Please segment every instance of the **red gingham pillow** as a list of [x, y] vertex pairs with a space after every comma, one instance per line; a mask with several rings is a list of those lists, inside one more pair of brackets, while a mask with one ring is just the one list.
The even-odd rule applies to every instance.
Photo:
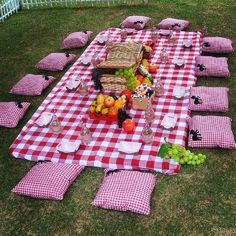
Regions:
[[25, 115], [24, 114], [30, 105], [30, 103], [26, 102], [21, 102], [23, 103], [17, 102], [0, 102], [0, 126], [3, 126], [8, 128], [12, 128], [16, 127], [21, 118]]
[[231, 128], [231, 120], [229, 117], [221, 116], [199, 116], [197, 115], [192, 117], [189, 121], [189, 130], [188, 145], [189, 147], [208, 148], [218, 147], [223, 148], [232, 149], [236, 148], [236, 146]]
[[118, 170], [112, 172], [108, 172], [104, 178], [103, 182], [92, 204], [94, 206], [122, 211], [129, 211], [142, 214], [148, 215], [150, 212], [150, 202], [151, 194], [155, 186], [156, 181], [156, 177], [154, 174], [136, 171]]
[[171, 29], [178, 30], [180, 31], [185, 29], [189, 25], [189, 21], [180, 19], [169, 18], [165, 18], [167, 19], [164, 19], [159, 23], [155, 26], [158, 28], [161, 29]]
[[16, 84], [13, 87], [10, 91], [10, 93], [22, 95], [27, 95], [32, 96], [37, 95], [41, 95], [42, 91], [55, 79], [54, 77], [50, 76], [39, 75], [27, 74]]
[[81, 172], [84, 168], [84, 167], [74, 164], [55, 163], [49, 162], [41, 163], [35, 165], [21, 180], [12, 190], [12, 192], [22, 195], [38, 198], [47, 199], [58, 200], [62, 200], [64, 195], [68, 188], [75, 179]]
[[204, 37], [203, 40], [202, 46], [202, 50], [203, 52], [216, 53], [229, 53], [233, 52], [232, 41], [229, 39], [221, 37]]
[[189, 108], [190, 110], [199, 111], [207, 111], [224, 112], [228, 111], [228, 93], [229, 89], [224, 87], [204, 87], [198, 86], [200, 87], [193, 87], [191, 88], [190, 97], [190, 103]]
[[85, 46], [92, 34], [92, 31], [84, 31], [82, 32], [74, 32], [68, 35], [63, 41], [61, 47], [61, 49], [66, 49], [77, 48]]
[[44, 58], [39, 62], [37, 63], [36, 67], [39, 69], [51, 71], [59, 71], [63, 70], [65, 66], [74, 60], [76, 56], [74, 54], [64, 53], [50, 53], [49, 55]]
[[122, 21], [121, 26], [127, 28], [133, 28], [137, 30], [140, 30], [144, 28], [146, 24], [150, 21], [150, 18], [145, 16], [130, 16], [126, 18], [126, 19]]
[[228, 68], [228, 64], [227, 62], [228, 58], [224, 57], [219, 57], [203, 56], [199, 56], [197, 57], [196, 58], [196, 76], [200, 76], [201, 77], [203, 76], [208, 77], [212, 76], [213, 77], [229, 77], [230, 75], [229, 69]]

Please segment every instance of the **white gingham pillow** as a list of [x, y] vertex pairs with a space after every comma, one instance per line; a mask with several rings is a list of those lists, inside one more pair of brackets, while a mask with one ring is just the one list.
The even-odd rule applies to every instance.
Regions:
[[104, 178], [103, 182], [99, 189], [93, 202], [92, 203], [93, 206], [116, 210], [121, 211], [129, 211], [142, 214], [148, 215], [150, 212], [150, 202], [151, 194], [155, 186], [156, 181], [156, 177], [154, 174], [136, 171], [118, 170], [112, 172], [108, 172]]
[[209, 77], [229, 77], [230, 75], [229, 69], [228, 68], [228, 64], [227, 62], [228, 58], [224, 57], [219, 57], [203, 56], [199, 56], [197, 57], [196, 58], [196, 76], [200, 76], [200, 77], [204, 76]]
[[23, 117], [26, 111], [30, 105], [30, 103], [26, 102], [0, 102], [0, 126], [3, 126], [8, 128], [12, 128], [16, 127], [21, 118]]
[[48, 55], [40, 61], [38, 62], [36, 66], [38, 69], [52, 71], [59, 71], [63, 70], [65, 66], [74, 60], [76, 56], [74, 54], [64, 53], [51, 53]]
[[191, 88], [189, 109], [191, 110], [198, 111], [207, 111], [224, 112], [228, 111], [228, 93], [229, 89], [224, 87], [206, 87], [200, 86], [198, 87], [193, 87]]
[[132, 28], [138, 30], [140, 30], [144, 28], [146, 24], [150, 21], [150, 18], [145, 16], [130, 16], [128, 17], [124, 20], [122, 21], [121, 26], [127, 28]]
[[164, 19], [159, 23], [155, 26], [160, 29], [171, 29], [178, 30], [180, 31], [185, 29], [189, 25], [189, 21], [180, 19], [171, 18], [168, 18]]
[[43, 199], [62, 200], [64, 195], [68, 188], [75, 179], [81, 172], [84, 168], [84, 167], [74, 164], [55, 163], [49, 162], [45, 162], [43, 163], [39, 163], [34, 166], [21, 180], [12, 190], [12, 192], [22, 195]]
[[30, 74], [26, 74], [21, 80], [17, 82], [10, 91], [10, 93], [21, 95], [27, 95], [32, 96], [37, 95], [41, 95], [42, 92], [55, 78], [51, 76], [38, 75]]
[[202, 46], [202, 50], [203, 52], [216, 53], [229, 53], [233, 52], [232, 41], [229, 39], [221, 37], [204, 37], [203, 39]]
[[211, 148], [218, 147], [223, 148], [232, 149], [236, 148], [236, 146], [231, 128], [231, 120], [229, 117], [221, 116], [199, 116], [197, 115], [190, 118], [189, 123], [189, 130], [188, 145], [189, 147], [206, 148]]
[[63, 41], [61, 45], [61, 49], [68, 49], [77, 48], [85, 46], [92, 34], [92, 31], [84, 31], [82, 32], [74, 32], [69, 34]]

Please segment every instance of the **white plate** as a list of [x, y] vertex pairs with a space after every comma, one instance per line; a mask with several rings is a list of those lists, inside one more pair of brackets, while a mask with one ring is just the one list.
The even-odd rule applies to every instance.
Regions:
[[185, 87], [175, 86], [173, 90], [173, 96], [178, 99], [183, 98], [185, 96], [186, 88]]
[[39, 127], [46, 127], [51, 122], [53, 115], [52, 113], [47, 112], [43, 112], [38, 118], [35, 122]]
[[166, 114], [161, 122], [161, 126], [165, 128], [166, 129], [170, 129], [175, 127], [177, 120], [177, 116], [174, 114]]
[[80, 140], [73, 142], [63, 139], [65, 140], [61, 140], [61, 141], [57, 146], [56, 148], [59, 152], [68, 153], [66, 154], [70, 153], [74, 153], [78, 150], [81, 143], [81, 141]]
[[172, 63], [175, 64], [175, 65], [180, 67], [181, 66], [185, 65], [185, 59], [179, 58], [174, 58], [173, 60], [172, 58]]
[[171, 30], [161, 29], [160, 28], [159, 33], [160, 35], [167, 36], [171, 34]]
[[141, 147], [142, 143], [136, 142], [121, 141], [118, 145], [118, 149], [119, 151], [124, 153], [131, 154], [139, 152], [139, 151]]
[[70, 90], [74, 90], [78, 88], [81, 83], [81, 79], [79, 78], [77, 79], [71, 79], [67, 82], [66, 87], [66, 89], [70, 91]]
[[108, 37], [104, 35], [102, 35], [97, 38], [97, 42], [100, 44], [105, 44], [106, 40], [107, 42]]
[[192, 45], [192, 40], [186, 40], [183, 42], [183, 46], [187, 48], [191, 47]]

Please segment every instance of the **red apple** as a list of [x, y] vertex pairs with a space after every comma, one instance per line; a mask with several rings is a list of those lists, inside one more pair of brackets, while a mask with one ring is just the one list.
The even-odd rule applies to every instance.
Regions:
[[109, 108], [113, 106], [114, 106], [115, 100], [113, 97], [109, 96], [107, 96], [104, 101], [104, 103], [105, 107]]
[[148, 67], [148, 71], [151, 73], [156, 73], [157, 71], [157, 65], [156, 64], [150, 63]]
[[126, 101], [130, 102], [131, 100], [131, 96], [133, 92], [131, 90], [127, 89], [126, 89], [122, 91], [120, 96], [125, 95], [126, 97]]
[[131, 119], [125, 119], [127, 120], [123, 121], [122, 126], [126, 133], [132, 133], [134, 130], [135, 126], [135, 122]]

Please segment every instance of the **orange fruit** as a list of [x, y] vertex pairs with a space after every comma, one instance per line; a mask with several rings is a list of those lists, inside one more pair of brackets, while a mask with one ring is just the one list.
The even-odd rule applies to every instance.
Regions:
[[140, 80], [137, 80], [136, 78], [135, 84], [135, 88], [140, 85], [141, 85], [141, 84]]
[[142, 83], [144, 79], [144, 78], [141, 74], [137, 74], [139, 75], [136, 75], [136, 79], [140, 81]]
[[123, 104], [122, 100], [118, 99], [115, 101], [114, 107], [118, 108], [118, 109], [123, 107]]

